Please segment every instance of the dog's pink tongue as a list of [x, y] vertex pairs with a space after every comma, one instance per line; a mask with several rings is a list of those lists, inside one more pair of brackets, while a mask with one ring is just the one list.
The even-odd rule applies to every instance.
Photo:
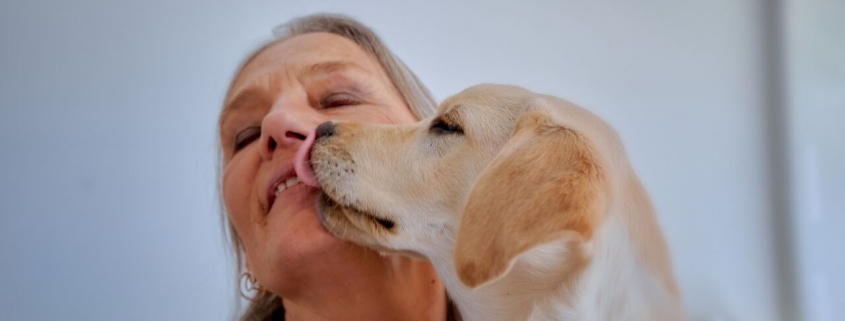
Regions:
[[312, 166], [310, 165], [311, 149], [316, 138], [316, 128], [309, 133], [297, 152], [294, 159], [294, 168], [297, 176], [301, 182], [309, 186], [320, 188], [321, 187], [315, 176]]

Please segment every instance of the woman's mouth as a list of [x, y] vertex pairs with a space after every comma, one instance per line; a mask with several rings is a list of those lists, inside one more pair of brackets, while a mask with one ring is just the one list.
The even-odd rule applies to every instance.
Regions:
[[264, 212], [268, 213], [273, 206], [278, 197], [282, 194], [281, 193], [293, 187], [295, 187], [301, 184], [301, 180], [291, 172], [294, 176], [285, 175], [278, 179], [274, 184], [269, 187], [267, 194], [267, 205]]
[[279, 184], [277, 185], [274, 197], [278, 197], [278, 195], [286, 189], [291, 187], [299, 183], [300, 183], [300, 179], [298, 177], [294, 177], [288, 179], [283, 182], [279, 182]]

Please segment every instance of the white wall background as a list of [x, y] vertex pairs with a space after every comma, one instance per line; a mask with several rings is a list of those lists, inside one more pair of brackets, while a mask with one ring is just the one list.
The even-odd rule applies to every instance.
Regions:
[[[479, 82], [511, 83], [567, 98], [604, 116], [622, 135], [633, 163], [652, 196], [670, 246], [689, 315], [695, 320], [778, 320], [779, 310], [775, 239], [767, 131], [763, 1], [728, 0], [691, 2], [668, 1], [630, 2], [544, 1], [530, 3], [429, 1], [410, 3], [367, 1], [179, 1], [31, 0], [0, 3], [0, 319], [10, 320], [226, 320], [231, 313], [234, 291], [218, 217], [215, 170], [215, 122], [227, 83], [242, 56], [270, 35], [270, 28], [293, 17], [323, 11], [350, 14], [374, 28], [440, 99]], [[829, 135], [821, 140], [833, 145], [842, 139]]]
[[788, 139], [790, 154], [789, 161], [792, 185], [792, 219], [796, 251], [794, 268], [798, 283], [794, 288], [798, 296], [801, 315], [807, 320], [833, 321], [845, 319], [845, 262], [843, 254], [845, 218], [845, 0], [790, 0], [786, 3], [785, 38], [787, 46], [784, 69], [788, 75], [786, 96], [789, 133]]

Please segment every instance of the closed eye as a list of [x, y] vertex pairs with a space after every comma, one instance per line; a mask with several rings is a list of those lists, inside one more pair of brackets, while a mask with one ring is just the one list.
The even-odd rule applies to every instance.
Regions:
[[333, 108], [340, 107], [344, 106], [357, 105], [361, 103], [359, 99], [351, 94], [345, 93], [334, 93], [327, 96], [320, 101], [320, 107], [324, 109], [329, 108]]
[[234, 152], [237, 152], [249, 145], [251, 143], [259, 138], [261, 134], [261, 126], [253, 126], [243, 130], [236, 135], [234, 141]]
[[453, 122], [448, 122], [441, 118], [439, 118], [434, 120], [430, 128], [430, 132], [436, 134], [463, 134], [463, 130], [460, 126]]

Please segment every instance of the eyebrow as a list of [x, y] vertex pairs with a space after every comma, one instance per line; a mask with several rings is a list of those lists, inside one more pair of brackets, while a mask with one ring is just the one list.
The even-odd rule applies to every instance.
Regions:
[[263, 99], [264, 92], [257, 88], [250, 88], [241, 91], [241, 92], [227, 103], [225, 104], [220, 117], [220, 125], [222, 125], [231, 113], [248, 105], [249, 103]]
[[460, 123], [460, 120], [463, 118], [462, 111], [464, 109], [462, 105], [457, 105], [450, 108], [442, 114], [439, 118], [443, 119], [449, 123], [454, 124]]

